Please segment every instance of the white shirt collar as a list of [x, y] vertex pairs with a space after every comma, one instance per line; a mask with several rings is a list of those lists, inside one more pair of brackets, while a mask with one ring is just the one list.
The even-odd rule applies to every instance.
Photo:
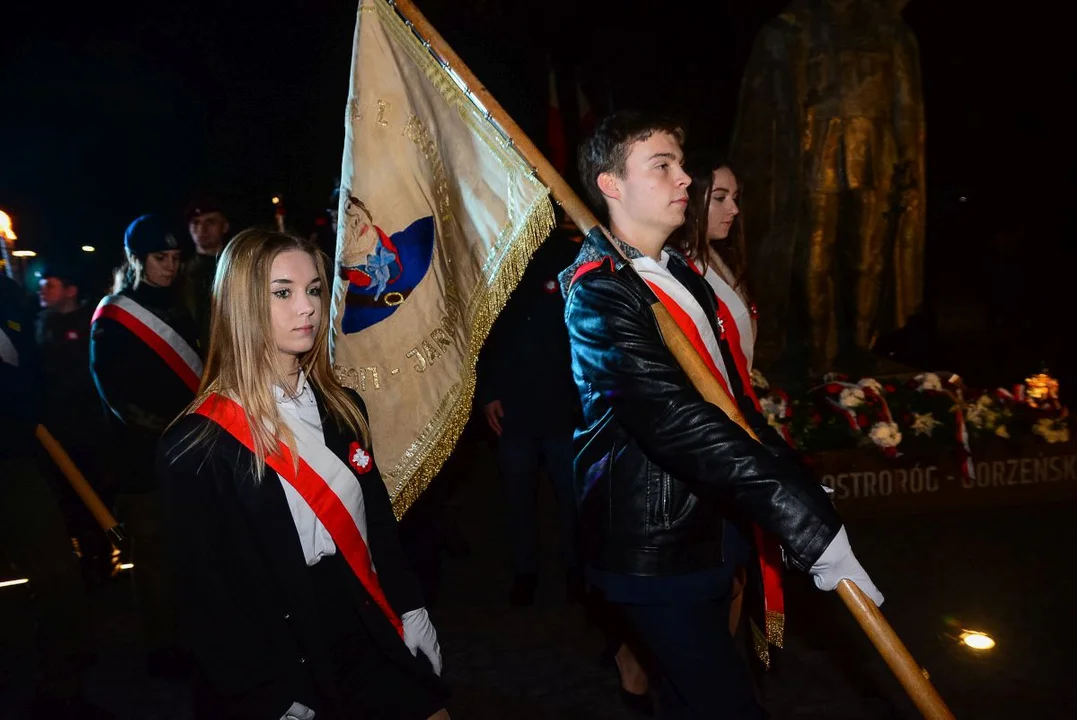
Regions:
[[289, 393], [283, 388], [278, 385], [274, 385], [274, 393], [277, 404], [310, 404], [313, 400], [313, 395], [308, 381], [304, 371], [300, 369], [297, 384], [298, 391], [293, 395]]
[[668, 267], [670, 256], [668, 252], [663, 249], [658, 260], [653, 259], [649, 256], [645, 255], [635, 258], [630, 261], [637, 269], [645, 268], [656, 270], [669, 274]]

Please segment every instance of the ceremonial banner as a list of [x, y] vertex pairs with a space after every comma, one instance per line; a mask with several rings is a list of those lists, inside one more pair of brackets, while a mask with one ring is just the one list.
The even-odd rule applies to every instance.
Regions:
[[532, 253], [555, 226], [548, 192], [451, 71], [442, 65], [385, 0], [361, 0], [356, 25], [342, 167], [333, 300], [331, 348], [338, 380], [362, 394], [370, 413], [374, 449], [398, 517], [415, 501], [450, 453], [467, 420], [474, 392], [476, 356], [495, 318], [518, 281]]

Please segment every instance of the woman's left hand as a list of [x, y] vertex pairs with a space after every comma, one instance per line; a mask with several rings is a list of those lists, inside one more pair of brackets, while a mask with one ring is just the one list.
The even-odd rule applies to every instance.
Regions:
[[435, 673], [440, 676], [442, 669], [441, 653], [436, 633], [425, 608], [420, 608], [406, 613], [401, 617], [404, 633], [404, 642], [413, 655], [417, 656], [417, 651], [422, 651], [429, 661]]

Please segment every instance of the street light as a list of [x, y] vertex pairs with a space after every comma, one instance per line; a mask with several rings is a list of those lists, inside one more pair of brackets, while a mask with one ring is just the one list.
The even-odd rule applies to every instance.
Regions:
[[12, 242], [17, 239], [17, 235], [14, 233], [11, 218], [6, 212], [0, 210], [0, 237], [9, 242]]
[[82, 251], [89, 253], [95, 252], [95, 247], [91, 245], [84, 245], [82, 246], [81, 247]]
[[37, 252], [30, 250], [16, 250], [11, 253], [12, 257], [24, 258], [28, 258], [37, 257]]
[[997, 643], [987, 634], [980, 631], [971, 631], [967, 630], [959, 636], [961, 642], [971, 649], [978, 651], [985, 651], [993, 649]]
[[11, 217], [5, 212], [0, 209], [0, 261], [3, 265], [5, 273], [11, 278], [15, 278], [8, 251], [9, 245], [13, 245], [17, 237], [13, 230]]

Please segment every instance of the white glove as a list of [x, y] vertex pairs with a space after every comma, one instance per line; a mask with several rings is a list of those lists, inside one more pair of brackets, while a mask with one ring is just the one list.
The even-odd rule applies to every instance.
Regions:
[[313, 720], [316, 714], [315, 711], [298, 702], [293, 702], [292, 704], [281, 720]]
[[852, 551], [845, 528], [842, 526], [832, 541], [809, 572], [813, 577], [815, 585], [820, 589], [826, 591], [834, 590], [842, 579], [848, 579], [855, 583], [878, 607], [884, 603], [884, 597], [878, 590], [856, 558]]
[[442, 669], [441, 652], [436, 633], [425, 607], [404, 613], [401, 619], [403, 626], [405, 644], [415, 657], [420, 650], [427, 657], [435, 673], [440, 676]]

